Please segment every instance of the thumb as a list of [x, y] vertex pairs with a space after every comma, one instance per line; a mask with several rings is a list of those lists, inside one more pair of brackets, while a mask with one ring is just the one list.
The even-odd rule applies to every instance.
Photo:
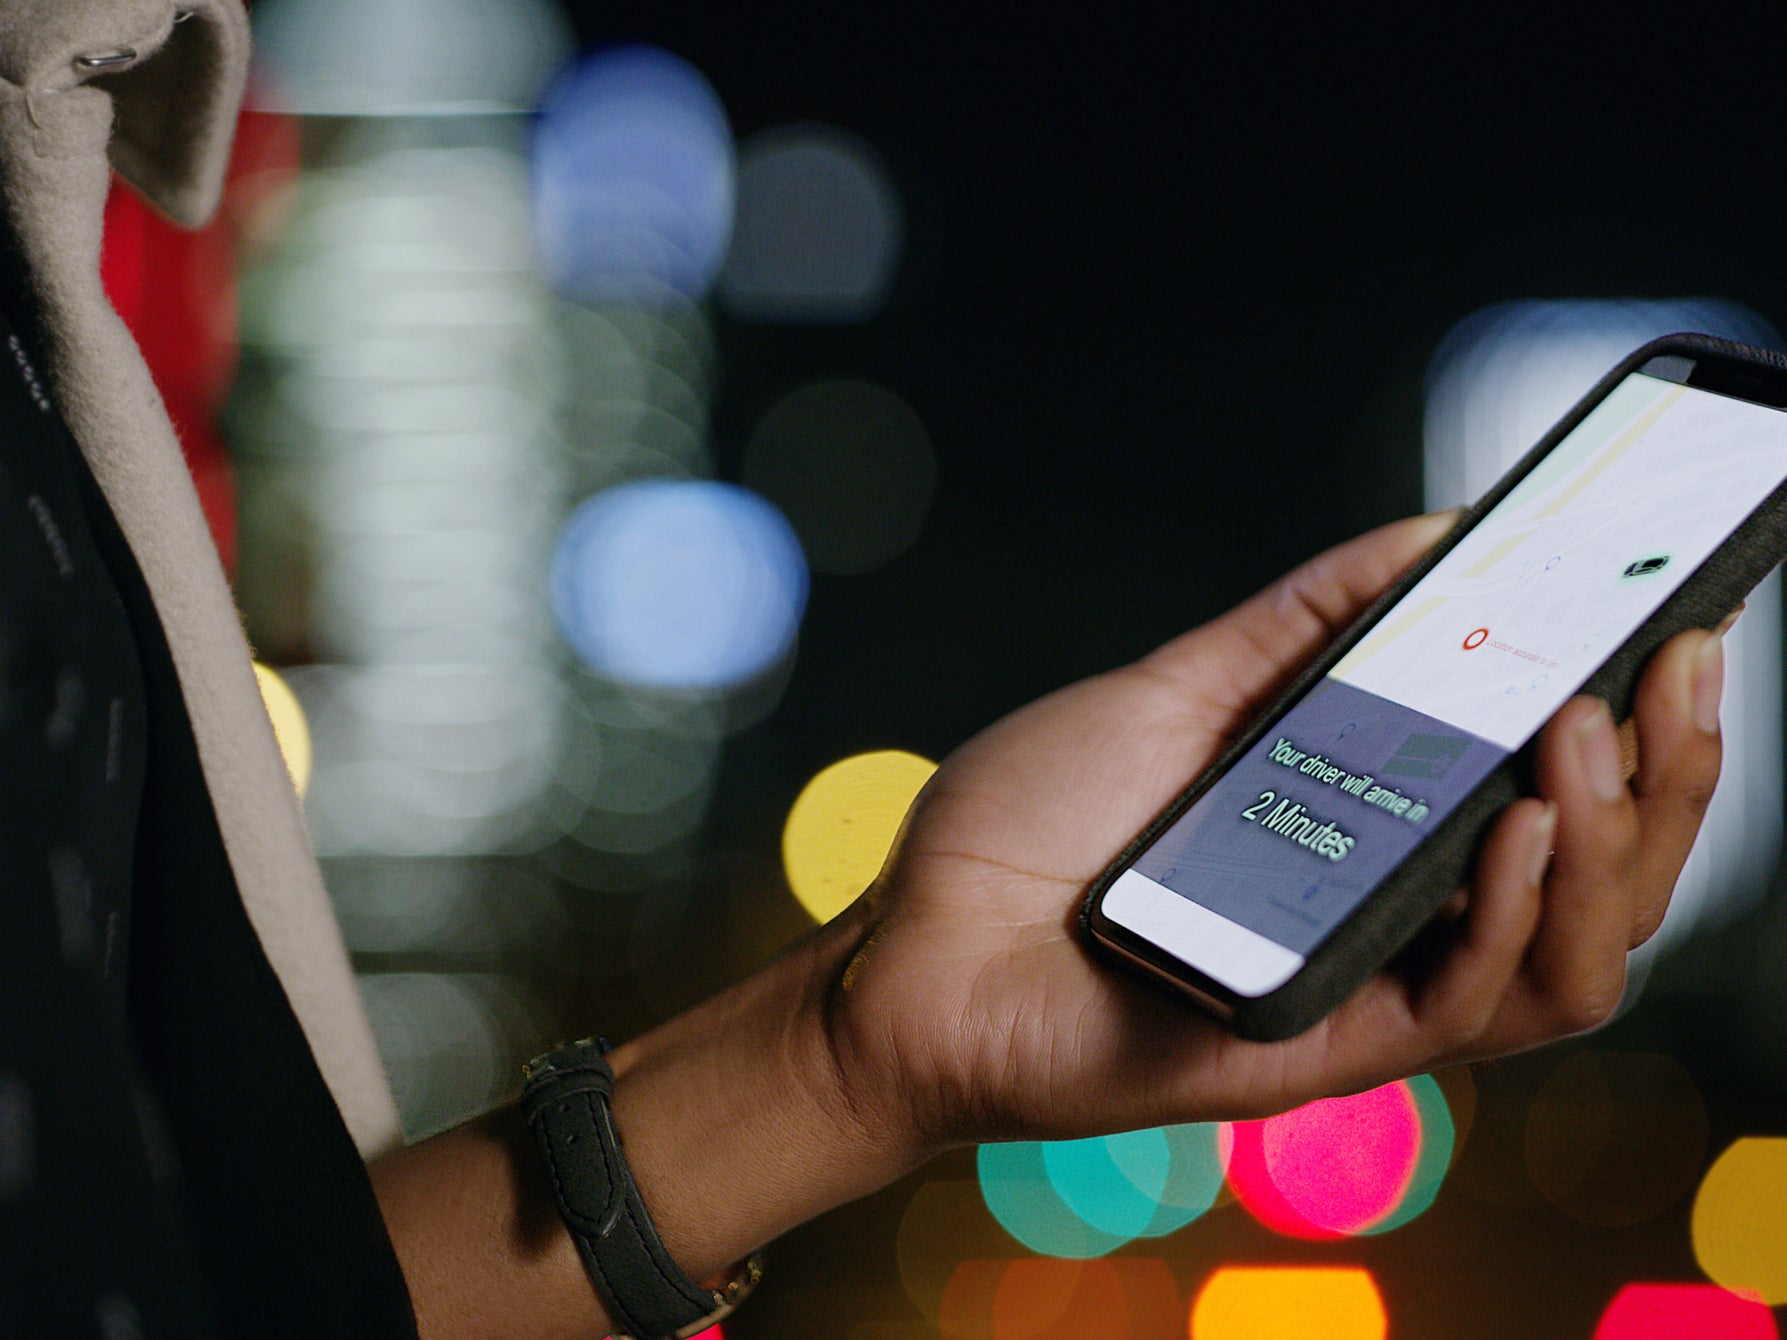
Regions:
[[1153, 670], [1195, 685], [1198, 691], [1237, 714], [1253, 708], [1306, 663], [1457, 522], [1458, 508], [1390, 523], [1315, 556], [1233, 610], [1159, 648], [1144, 661]]

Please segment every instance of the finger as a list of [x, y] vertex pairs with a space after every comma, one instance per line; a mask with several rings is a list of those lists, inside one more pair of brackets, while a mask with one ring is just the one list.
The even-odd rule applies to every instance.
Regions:
[[1375, 598], [1449, 530], [1458, 516], [1455, 510], [1401, 520], [1368, 533], [1314, 557], [1232, 611], [1163, 646], [1144, 661], [1151, 669], [1177, 677], [1196, 675], [1201, 692], [1209, 693], [1213, 683], [1226, 689], [1224, 707], [1237, 712], [1257, 702], [1349, 624]]
[[1699, 630], [1677, 636], [1656, 653], [1639, 683], [1634, 703], [1639, 765], [1634, 784], [1643, 837], [1634, 871], [1636, 897], [1628, 946], [1640, 945], [1656, 931], [1711, 799], [1719, 776], [1721, 749], [1718, 714], [1723, 678], [1722, 638]]
[[1577, 1032], [1603, 1022], [1617, 1004], [1624, 989], [1625, 962], [1634, 916], [1636, 866], [1642, 833], [1637, 803], [1624, 779], [1615, 727], [1605, 702], [1584, 696], [1566, 703], [1541, 734], [1536, 755], [1539, 792], [1558, 806], [1556, 850], [1539, 929], [1528, 958], [1528, 979], [1553, 1032]]
[[[1493, 825], [1479, 854], [1473, 887], [1462, 921], [1451, 930], [1451, 943], [1429, 973], [1411, 990], [1394, 974], [1381, 974], [1334, 1016], [1335, 1058], [1367, 1080], [1393, 1065], [1403, 1072], [1429, 1068], [1439, 1059], [1478, 1054], [1485, 1033], [1499, 1018], [1541, 918], [1541, 889], [1554, 841], [1558, 809], [1546, 802], [1528, 798], [1514, 803]], [[1398, 996], [1403, 1000], [1404, 1027], [1393, 1027]]]
[[1461, 938], [1420, 990], [1415, 1011], [1433, 1051], [1450, 1054], [1471, 1049], [1494, 1020], [1525, 957], [1542, 917], [1542, 890], [1554, 843], [1559, 809], [1552, 803], [1529, 799], [1511, 805], [1493, 827], [1479, 855]]

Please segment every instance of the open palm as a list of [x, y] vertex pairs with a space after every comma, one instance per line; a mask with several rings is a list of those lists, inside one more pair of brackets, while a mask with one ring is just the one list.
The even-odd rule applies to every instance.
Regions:
[[832, 1010], [839, 1057], [885, 1101], [906, 1105], [927, 1142], [1076, 1136], [1157, 1123], [1263, 1115], [1325, 1095], [1367, 1087], [1448, 1060], [1528, 1046], [1602, 1021], [1620, 999], [1626, 950], [1656, 928], [1718, 772], [1718, 736], [1692, 724], [1692, 694], [1711, 634], [1687, 633], [1660, 652], [1647, 671], [1634, 712], [1643, 762], [1632, 785], [1608, 786], [1606, 750], [1617, 747], [1604, 705], [1581, 698], [1563, 708], [1540, 740], [1537, 768], [1542, 796], [1513, 804], [1487, 836], [1464, 910], [1440, 955], [1422, 972], [1385, 971], [1312, 1030], [1281, 1044], [1244, 1043], [1169, 992], [1091, 957], [1077, 933], [1077, 908], [1090, 881], [1289, 677], [1446, 530], [1449, 516], [1398, 522], [1317, 558], [1239, 608], [1133, 664], [1064, 689], [1001, 720], [950, 756], [921, 795], [877, 884], [835, 927], [860, 940]]

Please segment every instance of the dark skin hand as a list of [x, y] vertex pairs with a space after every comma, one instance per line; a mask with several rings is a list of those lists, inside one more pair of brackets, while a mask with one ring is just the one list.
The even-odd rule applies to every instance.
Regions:
[[[618, 1050], [615, 1118], [644, 1197], [672, 1254], [695, 1277], [716, 1276], [752, 1248], [836, 1205], [875, 1190], [953, 1144], [999, 1139], [1075, 1137], [1159, 1123], [1255, 1117], [1449, 1063], [1527, 1048], [1601, 1023], [1621, 999], [1627, 951], [1656, 930], [1719, 773], [1720, 631], [1683, 633], [1658, 652], [1643, 675], [1633, 712], [1638, 767], [1628, 782], [1617, 731], [1604, 703], [1578, 697], [1549, 722], [1536, 747], [1539, 796], [1514, 803], [1494, 825], [1431, 955], [1381, 973], [1319, 1025], [1286, 1043], [1244, 1043], [1168, 992], [1092, 958], [1075, 931], [1075, 911], [1091, 878], [1313, 655], [1447, 529], [1450, 514], [1396, 523], [1318, 557], [1242, 606], [1133, 664], [1064, 689], [999, 721], [952, 754], [920, 795], [878, 880], [852, 908], [744, 983]], [[607, 1326], [512, 1113], [501, 1113], [379, 1161], [372, 1176], [427, 1336], [598, 1336]]]

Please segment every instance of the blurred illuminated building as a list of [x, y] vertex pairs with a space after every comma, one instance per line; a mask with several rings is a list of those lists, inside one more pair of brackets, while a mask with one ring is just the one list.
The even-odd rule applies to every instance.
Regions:
[[[444, 947], [498, 956], [556, 924], [550, 881], [528, 873], [525, 855], [552, 837], [545, 802], [556, 781], [563, 709], [560, 647], [540, 598], [553, 533], [565, 509], [560, 410], [568, 375], [555, 334], [555, 305], [535, 274], [523, 116], [570, 45], [564, 18], [548, 3], [362, 4], [271, 0], [255, 9], [265, 102], [304, 119], [304, 173], [278, 244], [244, 278], [244, 370], [231, 418], [246, 513], [240, 597], [262, 656], [282, 664], [310, 723], [315, 766], [306, 809], [351, 950], [383, 965]], [[489, 972], [376, 971], [361, 983], [407, 1125], [413, 1132], [456, 1120], [501, 1095], [516, 1055], [538, 1035], [542, 1006], [518, 978]]]
[[[281, 236], [244, 281], [245, 365], [231, 419], [249, 517], [240, 595], [262, 655], [281, 666], [309, 721], [314, 760], [308, 815], [411, 1130], [427, 1130], [486, 1106], [510, 1081], [513, 1060], [554, 1027], [523, 976], [458, 969], [566, 947], [566, 926], [586, 925], [600, 947], [576, 972], [653, 974], [677, 926], [660, 915], [689, 879], [724, 737], [774, 708], [791, 664], [808, 585], [804, 545], [840, 572], [875, 566], [909, 546], [929, 507], [935, 471], [924, 426], [898, 396], [860, 381], [788, 396], [752, 439], [753, 479], [771, 499], [709, 479], [715, 334], [705, 304], [732, 252], [737, 158], [724, 108], [702, 75], [668, 51], [621, 45], [568, 62], [564, 26], [549, 5], [460, 0], [439, 15], [402, 0], [353, 5], [272, 0], [256, 12], [268, 102], [305, 120], [304, 171]], [[753, 157], [755, 244], [729, 271], [765, 320], [867, 319], [883, 302], [899, 257], [901, 224], [885, 173], [852, 137], [806, 126]], [[850, 198], [869, 229], [858, 247], [803, 245]], [[822, 188], [790, 199], [761, 190], [763, 170]], [[828, 508], [812, 479], [864, 491]], [[771, 244], [806, 219], [792, 257]]]

